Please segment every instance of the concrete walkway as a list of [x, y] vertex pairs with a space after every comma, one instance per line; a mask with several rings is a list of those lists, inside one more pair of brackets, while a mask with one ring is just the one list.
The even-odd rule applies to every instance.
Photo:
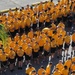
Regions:
[[[0, 0], [0, 11], [5, 10], [11, 8], [20, 7], [28, 5], [27, 4], [31, 5], [31, 4], [43, 1], [49, 1], [47, 0]], [[58, 0], [54, 0], [55, 4], [57, 1]]]

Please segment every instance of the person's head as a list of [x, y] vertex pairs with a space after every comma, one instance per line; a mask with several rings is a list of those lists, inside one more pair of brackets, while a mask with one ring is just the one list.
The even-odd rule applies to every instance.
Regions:
[[56, 68], [55, 71], [58, 71], [60, 69]]
[[42, 73], [42, 75], [45, 75], [46, 74], [44, 70]]
[[24, 40], [23, 43], [26, 43], [26, 40]]
[[28, 65], [29, 68], [32, 68], [32, 64], [30, 62]]
[[69, 57], [68, 60], [71, 60], [71, 57]]
[[52, 62], [47, 63], [51, 66], [52, 66]]
[[11, 51], [14, 49], [10, 48]]
[[73, 70], [72, 75], [75, 75], [75, 71], [74, 72]]
[[28, 6], [27, 4], [27, 8], [30, 8], [29, 4]]
[[33, 70], [32, 73], [32, 75], [36, 75], [36, 70]]
[[59, 64], [62, 64], [62, 60], [59, 60]]
[[67, 69], [67, 66], [64, 66], [64, 69]]
[[75, 62], [73, 62], [73, 65], [75, 65]]
[[16, 36], [19, 36], [19, 33], [16, 33]]
[[22, 46], [19, 47], [21, 51], [22, 47]]
[[42, 64], [40, 68], [43, 69], [44, 69], [44, 66]]

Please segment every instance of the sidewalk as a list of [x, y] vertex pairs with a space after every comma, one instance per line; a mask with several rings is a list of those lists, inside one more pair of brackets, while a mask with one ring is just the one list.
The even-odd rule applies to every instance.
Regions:
[[[11, 8], [19, 7], [26, 6], [28, 3], [29, 5], [43, 1], [49, 1], [47, 0], [0, 0], [0, 11], [5, 10]], [[54, 0], [55, 4], [57, 1], [58, 0]]]

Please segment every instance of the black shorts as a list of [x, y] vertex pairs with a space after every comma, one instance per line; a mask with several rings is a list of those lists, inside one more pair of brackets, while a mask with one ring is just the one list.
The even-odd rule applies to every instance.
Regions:
[[10, 64], [16, 63], [15, 62], [16, 59], [14, 58], [15, 59], [10, 59], [9, 57], [9, 60]]
[[50, 26], [50, 22], [46, 22], [45, 25], [45, 27], [49, 27]]
[[18, 61], [23, 61], [23, 56], [21, 57], [18, 56]]
[[34, 31], [37, 27], [37, 24], [33, 24], [32, 28], [33, 28]]
[[59, 24], [62, 19], [61, 17], [60, 17], [59, 18], [58, 16], [57, 21]]
[[63, 22], [66, 22], [67, 20], [67, 16], [65, 16], [61, 17], [63, 18]]
[[69, 48], [70, 44], [66, 44], [66, 42], [64, 46], [65, 49]]
[[72, 42], [72, 47], [75, 47], [75, 42]]
[[58, 50], [62, 49], [63, 45], [59, 45], [58, 49], [60, 49]]
[[43, 52], [43, 46], [41, 46], [39, 52]]
[[31, 60], [31, 56], [28, 56], [26, 53], [25, 55], [25, 60]]
[[25, 28], [25, 32], [28, 33], [29, 32], [31, 27], [26, 26]]
[[1, 67], [3, 67], [7, 66], [8, 61], [7, 63], [7, 61], [3, 61], [2, 63], [1, 61]]
[[38, 58], [39, 54], [39, 52], [33, 52], [33, 58]]
[[43, 23], [41, 22], [39, 22], [39, 28], [43, 27]]
[[55, 53], [56, 50], [56, 46], [55, 48], [51, 48], [51, 53]]
[[48, 53], [45, 49], [44, 52], [44, 56], [45, 56], [49, 55], [49, 51]]
[[24, 33], [24, 29], [22, 28], [20, 28], [20, 34]]

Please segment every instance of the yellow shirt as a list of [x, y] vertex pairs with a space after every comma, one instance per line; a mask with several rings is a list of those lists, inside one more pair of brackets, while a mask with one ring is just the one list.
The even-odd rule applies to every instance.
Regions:
[[38, 75], [42, 75], [43, 71], [44, 72], [46, 71], [43, 69], [39, 69], [38, 71]]
[[73, 33], [72, 36], [72, 41], [75, 42], [75, 33]]
[[29, 56], [33, 55], [32, 54], [32, 47], [28, 47], [25, 51], [25, 53]]
[[21, 37], [22, 40], [25, 40], [27, 35], [25, 34], [24, 33]]
[[56, 68], [58, 68], [60, 72], [61, 72], [61, 71], [64, 67], [64, 65], [59, 63], [56, 65]]
[[31, 24], [31, 18], [28, 18], [27, 16], [26, 21], [26, 26], [30, 26]]
[[51, 43], [51, 48], [55, 48], [56, 46], [56, 41], [54, 39]]
[[71, 39], [70, 36], [66, 35], [68, 36], [65, 36], [65, 43], [70, 44]]
[[33, 47], [35, 48], [33, 48], [34, 52], [38, 52], [39, 50], [39, 45], [38, 44], [34, 44], [34, 46]]
[[39, 22], [42, 22], [43, 23], [45, 18], [44, 15], [40, 15], [39, 18]]
[[46, 43], [45, 45], [44, 43], [44, 50], [48, 51], [49, 53], [50, 49], [50, 43]]
[[37, 19], [36, 16], [32, 16], [32, 23], [35, 24], [36, 24], [37, 20], [36, 22]]
[[43, 4], [39, 4], [38, 7], [38, 12], [41, 12], [43, 8]]
[[14, 37], [14, 41], [17, 42], [20, 38], [21, 37], [17, 35]]
[[75, 71], [75, 64], [72, 64], [71, 66], [71, 70], [72, 72]]
[[28, 33], [28, 36], [31, 40], [33, 37], [33, 31], [31, 31]]
[[15, 53], [19, 48], [19, 45], [15, 45], [14, 48]]
[[23, 43], [22, 45], [22, 49], [25, 51], [27, 49], [28, 45], [27, 43]]
[[1, 54], [0, 56], [0, 60], [3, 62], [7, 61], [8, 54]]
[[[57, 45], [58, 46], [63, 45], [63, 38], [61, 37], [62, 38], [58, 37], [57, 41], [56, 39]], [[59, 42], [59, 40], [60, 40], [60, 41]]]
[[73, 57], [72, 60], [72, 62], [75, 62], [75, 57]]
[[49, 75], [50, 75], [51, 67], [50, 65], [47, 65], [46, 70], [46, 74]]
[[29, 75], [30, 72], [36, 69], [33, 67], [29, 68], [26, 68], [26, 72], [25, 73]]
[[17, 51], [17, 55], [20, 57], [22, 57], [24, 54], [24, 50], [22, 49], [20, 50], [19, 48]]
[[67, 66], [68, 68], [68, 70], [71, 66], [72, 62], [71, 60], [66, 60], [64, 64], [64, 66]]
[[62, 69], [61, 74], [64, 75], [68, 75], [69, 74], [69, 70], [67, 69]]
[[40, 47], [44, 45], [44, 41], [41, 37], [41, 39], [39, 39], [39, 45]]
[[60, 71], [54, 71], [53, 75], [61, 75]]
[[10, 51], [9, 57], [10, 59], [14, 59], [16, 55], [17, 54], [13, 51]]

